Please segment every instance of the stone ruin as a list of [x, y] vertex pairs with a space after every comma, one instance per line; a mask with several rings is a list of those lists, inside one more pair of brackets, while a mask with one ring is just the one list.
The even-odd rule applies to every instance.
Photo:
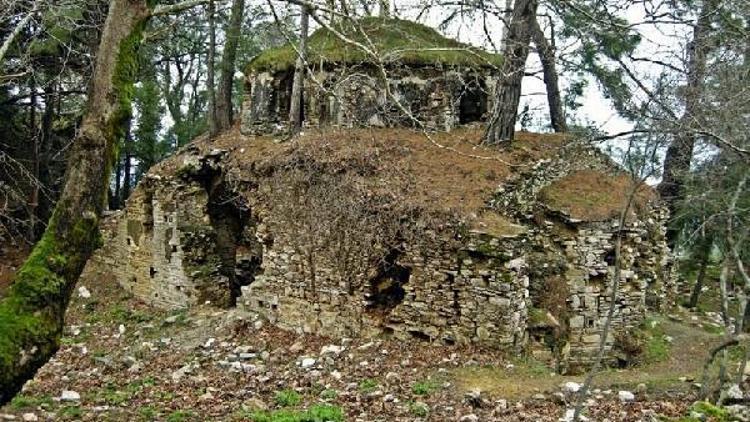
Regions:
[[[268, 195], [284, 188], [268, 181], [298, 160], [298, 156], [272, 168], [262, 163], [275, 145], [269, 137], [234, 141], [224, 150], [209, 142], [196, 142], [148, 173], [135, 190], [124, 209], [110, 217], [104, 230], [105, 243], [87, 267], [87, 274], [108, 273], [134, 295], [158, 307], [181, 308], [208, 303], [218, 306], [237, 306], [280, 327], [291, 330], [340, 337], [391, 337], [408, 341], [424, 341], [529, 351], [539, 358], [557, 363], [561, 370], [587, 363], [594, 357], [610, 302], [608, 287], [614, 270], [614, 249], [620, 209], [628, 177], [602, 153], [573, 141], [562, 142], [540, 159], [528, 161], [498, 183], [478, 214], [465, 213], [455, 220], [436, 212], [416, 236], [400, 238], [396, 247], [379, 251], [379, 260], [361, 260], [347, 272], [341, 266], [347, 251], [356, 258], [367, 250], [314, 243], [320, 238], [305, 232], [305, 221], [334, 220], [331, 214], [296, 214], [275, 209]], [[616, 340], [641, 325], [649, 306], [658, 307], [670, 294], [669, 257], [664, 235], [667, 212], [655, 202], [650, 188], [638, 194], [622, 232], [622, 269], [612, 328], [607, 344], [612, 362], [617, 361]], [[360, 162], [340, 155], [342, 150], [356, 152], [332, 142], [321, 144], [334, 149], [320, 154], [342, 162]], [[352, 238], [369, 239], [372, 233], [356, 221], [345, 225]], [[332, 161], [316, 165], [314, 174], [327, 173], [336, 179], [350, 170], [330, 169]], [[617, 203], [602, 208], [588, 199], [609, 196]], [[357, 181], [375, 179], [384, 171], [376, 169]], [[587, 190], [580, 185], [581, 178], [598, 181]]]
[[[366, 18], [348, 24], [342, 22], [340, 32], [355, 42], [366, 44], [382, 60], [382, 66], [376, 66], [372, 57], [325, 29], [320, 29], [311, 35], [308, 44], [308, 70], [305, 75], [302, 116], [303, 124], [308, 127], [334, 126], [339, 127], [425, 127], [432, 130], [449, 131], [457, 126], [486, 120], [487, 111], [492, 109], [492, 96], [499, 57], [443, 37], [433, 29], [413, 22], [398, 19]], [[296, 57], [295, 46], [289, 45], [268, 50], [253, 59], [246, 68], [245, 91], [240, 127], [245, 134], [265, 134], [284, 131], [288, 126]]]
[[[174, 309], [209, 304], [222, 307], [237, 306], [284, 329], [337, 337], [391, 337], [408, 341], [423, 341], [528, 351], [539, 359], [556, 363], [561, 371], [590, 363], [595, 356], [611, 300], [609, 288], [614, 272], [617, 232], [622, 234], [620, 283], [611, 330], [606, 342], [610, 364], [618, 363], [618, 342], [642, 324], [649, 308], [657, 308], [670, 300], [670, 260], [665, 238], [666, 211], [647, 187], [637, 193], [621, 231], [618, 225], [630, 178], [604, 154], [571, 138], [546, 146], [522, 145], [521, 161], [510, 174], [495, 179], [495, 164], [482, 163], [483, 182], [495, 180], [477, 210], [452, 213], [424, 211], [444, 204], [447, 198], [442, 191], [425, 200], [411, 194], [399, 199], [393, 192], [398, 171], [406, 171], [406, 179], [430, 192], [434, 178], [414, 180], [410, 166], [447, 178], [447, 186], [463, 196], [473, 182], [460, 182], [451, 155], [414, 162], [415, 143], [389, 153], [389, 142], [368, 146], [355, 139], [356, 129], [339, 133], [323, 132], [323, 141], [312, 146], [313, 158], [295, 155], [301, 146], [274, 143], [272, 136], [243, 136], [235, 132], [223, 141], [198, 140], [150, 171], [128, 199], [125, 209], [114, 213], [103, 225], [105, 243], [90, 262], [83, 277], [111, 276], [130, 293], [155, 306]], [[346, 126], [396, 124], [378, 95], [368, 96], [347, 72], [366, 72], [364, 65], [338, 61], [314, 65], [305, 96], [305, 122]], [[467, 91], [456, 92], [450, 78], [474, 78], [483, 93], [490, 83], [482, 66], [461, 72], [440, 62], [425, 66], [404, 68], [392, 82], [396, 94], [405, 96], [408, 84], [414, 112], [433, 126], [447, 130], [469, 119], [482, 119], [488, 97], [480, 95], [479, 107], [462, 105]], [[271, 72], [261, 55], [250, 68], [241, 133], [273, 133], [276, 125], [284, 125], [291, 68], [287, 64]], [[290, 179], [274, 180], [278, 176], [306, 173], [306, 193], [292, 189]], [[396, 201], [368, 204], [359, 215], [350, 211], [369, 199], [390, 196]], [[368, 129], [369, 136], [382, 139], [393, 135], [386, 129]], [[352, 176], [352, 186], [370, 186], [360, 192], [337, 182]], [[417, 202], [413, 209], [398, 208], [401, 202]], [[543, 157], [526, 156], [535, 148], [545, 153]], [[366, 161], [381, 154], [383, 160], [371, 165]], [[327, 202], [323, 198], [332, 190], [338, 193]], [[403, 130], [397, 135], [408, 139], [410, 131]], [[319, 193], [308, 190], [320, 183]], [[278, 58], [283, 50], [266, 59]], [[266, 161], [275, 155], [275, 165]]]

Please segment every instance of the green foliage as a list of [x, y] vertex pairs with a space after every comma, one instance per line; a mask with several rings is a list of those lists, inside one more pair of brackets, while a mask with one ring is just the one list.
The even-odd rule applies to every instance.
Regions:
[[333, 399], [337, 398], [338, 394], [336, 390], [330, 389], [325, 389], [320, 393], [320, 397], [325, 400], [333, 400]]
[[[335, 29], [350, 39], [374, 51], [387, 62], [394, 62], [416, 64], [443, 64], [475, 67], [500, 65], [500, 57], [445, 37], [430, 27], [407, 20], [367, 17], [353, 22], [343, 20]], [[309, 60], [314, 63], [322, 60], [332, 63], [352, 64], [374, 59], [363, 50], [345, 42], [329, 30], [322, 28], [313, 33], [308, 39], [308, 50]], [[298, 54], [292, 45], [287, 45], [267, 50], [252, 60], [247, 67], [246, 72], [267, 71], [277, 71], [293, 67]]]
[[438, 389], [439, 385], [434, 381], [430, 380], [421, 381], [415, 382], [412, 386], [412, 392], [416, 395], [422, 396], [426, 396]]
[[375, 391], [378, 386], [378, 382], [377, 381], [373, 379], [368, 378], [363, 380], [359, 383], [359, 388], [362, 393], [369, 393]]
[[30, 396], [22, 394], [19, 394], [12, 399], [10, 403], [10, 407], [17, 410], [26, 409], [26, 408], [47, 407], [52, 406], [53, 402], [50, 396], [45, 395], [43, 396]]
[[301, 411], [293, 410], [261, 411], [252, 413], [249, 418], [254, 422], [339, 422], [344, 420], [344, 415], [342, 409], [336, 406], [324, 405], [314, 405], [310, 409]]
[[429, 412], [429, 408], [426, 404], [419, 402], [409, 402], [409, 410], [412, 415], [423, 418], [428, 416]]
[[83, 410], [78, 406], [71, 405], [73, 406], [66, 406], [61, 409], [58, 413], [60, 417], [64, 419], [79, 420], [83, 415]]
[[181, 411], [175, 411], [169, 414], [166, 419], [167, 422], [183, 422], [188, 421], [194, 418], [195, 414], [190, 411], [185, 411], [179, 410]]
[[277, 391], [274, 398], [277, 405], [282, 407], [286, 407], [295, 406], [301, 402], [301, 398], [300, 394], [293, 390], [289, 389], [284, 389], [286, 390]]

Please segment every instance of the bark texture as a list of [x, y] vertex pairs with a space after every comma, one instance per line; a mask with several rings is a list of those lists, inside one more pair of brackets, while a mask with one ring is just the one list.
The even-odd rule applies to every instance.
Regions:
[[502, 73], [496, 93], [495, 105], [489, 120], [487, 131], [485, 135], [485, 144], [495, 144], [513, 140], [523, 79], [525, 71], [525, 65], [528, 55], [531, 36], [531, 25], [535, 18], [537, 6], [537, 0], [516, 0], [514, 7], [509, 30], [505, 40], [504, 59], [501, 71]]
[[84, 118], [71, 150], [64, 188], [45, 232], [18, 273], [6, 296], [0, 302], [0, 404], [7, 402], [58, 349], [63, 326], [64, 313], [72, 290], [87, 260], [99, 242], [98, 224], [106, 200], [108, 181], [114, 157], [115, 141], [122, 133], [122, 124], [131, 113], [129, 97], [136, 68], [135, 52], [140, 44], [142, 29], [149, 15], [149, 8], [144, 0], [111, 0], [100, 43]]
[[536, 18], [536, 14], [533, 14], [531, 22], [531, 34], [541, 62], [543, 70], [543, 77], [546, 89], [551, 125], [555, 132], [567, 132], [567, 127], [559, 88], [558, 75], [555, 62], [555, 49], [548, 41]]
[[307, 41], [309, 29], [309, 16], [310, 10], [306, 7], [302, 7], [299, 50], [297, 60], [295, 66], [295, 71], [293, 83], [289, 117], [290, 125], [290, 131], [294, 134], [298, 133], [301, 129], [304, 117], [303, 104], [304, 79], [306, 67], [306, 57]]
[[[674, 217], [677, 203], [683, 195], [684, 178], [689, 171], [696, 139], [695, 131], [698, 125], [697, 119], [700, 114], [700, 103], [703, 96], [705, 83], [707, 56], [712, 48], [709, 38], [712, 20], [720, 3], [718, 0], [708, 0], [703, 3], [701, 11], [693, 30], [693, 40], [688, 44], [687, 83], [685, 90], [685, 110], [678, 122], [678, 133], [667, 149], [661, 183], [658, 187], [658, 191]], [[674, 246], [679, 233], [675, 227], [669, 227], [667, 237], [670, 246]]]
[[210, 136], [212, 137], [218, 134], [219, 128], [217, 118], [217, 110], [214, 67], [215, 65], [216, 43], [215, 10], [215, 1], [209, 0], [208, 5], [209, 41], [207, 71], [207, 78], [206, 85], [208, 97], [208, 105], [207, 116], [209, 132]]
[[232, 92], [237, 52], [244, 14], [245, 0], [234, 0], [232, 4], [230, 19], [226, 29], [226, 44], [225, 42], [220, 68], [220, 79], [217, 96], [216, 114], [218, 130], [225, 130], [231, 126], [233, 118]]

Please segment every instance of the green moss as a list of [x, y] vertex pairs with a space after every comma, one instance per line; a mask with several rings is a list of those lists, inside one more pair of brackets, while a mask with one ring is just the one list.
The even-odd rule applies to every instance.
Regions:
[[[499, 66], [501, 57], [445, 37], [432, 28], [408, 20], [368, 17], [353, 22], [349, 21], [339, 24], [336, 30], [355, 42], [363, 44], [374, 50], [385, 63], [394, 62], [420, 65], [427, 64], [440, 64], [466, 66], [470, 67]], [[345, 42], [329, 30], [322, 28], [313, 33], [308, 40], [308, 58], [311, 63], [329, 63], [352, 64], [373, 60], [363, 50]], [[291, 44], [267, 50], [254, 58], [245, 69], [247, 73], [262, 71], [278, 71], [292, 68], [297, 58], [296, 50]]]

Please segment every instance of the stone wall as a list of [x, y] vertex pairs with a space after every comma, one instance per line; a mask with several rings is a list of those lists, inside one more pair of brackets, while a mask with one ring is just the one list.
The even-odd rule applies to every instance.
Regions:
[[325, 265], [316, 265], [313, 290], [311, 277], [302, 274], [296, 263], [303, 259], [292, 247], [276, 242], [263, 253], [263, 273], [251, 284], [242, 288], [241, 304], [246, 309], [260, 314], [279, 326], [303, 332], [314, 332], [337, 337], [387, 335], [405, 339], [414, 338], [447, 343], [475, 343], [498, 347], [518, 347], [523, 340], [528, 302], [528, 280], [525, 260], [516, 257], [520, 245], [504, 244], [498, 239], [486, 235], [470, 234], [460, 242], [452, 241], [448, 233], [426, 233], [425, 241], [417, 247], [410, 245], [391, 262], [386, 264], [388, 268], [375, 276], [350, 285], [351, 280], [341, 280]]
[[[537, 307], [544, 303], [550, 280], [559, 280], [565, 283], [567, 292], [566, 308], [562, 313], [565, 320], [541, 321], [530, 333], [538, 356], [557, 359], [564, 365], [588, 364], [595, 357], [611, 302], [611, 286], [615, 271], [615, 247], [619, 224], [619, 216], [595, 222], [570, 217], [559, 210], [551, 209], [539, 200], [540, 190], [576, 170], [591, 169], [611, 174], [619, 174], [619, 170], [600, 152], [571, 142], [556, 159], [544, 160], [522, 172], [499, 188], [490, 206], [527, 227], [528, 251], [536, 251], [532, 254], [535, 267], [530, 270], [531, 298], [532, 306]], [[647, 298], [651, 295], [661, 298], [653, 303], [663, 302], [671, 283], [669, 250], [665, 238], [668, 213], [667, 208], [651, 202], [636, 215], [627, 219], [621, 233], [621, 268], [614, 312], [606, 345], [608, 351], [614, 346], [616, 336], [625, 334], [639, 326], [645, 320], [647, 309]], [[550, 331], [560, 338], [550, 342]], [[534, 309], [543, 315], [548, 309]]]
[[[489, 70], [475, 70], [453, 67], [431, 66], [401, 66], [387, 69], [389, 90], [398, 102], [386, 94], [380, 70], [370, 65], [316, 68], [306, 78], [304, 95], [304, 124], [308, 127], [332, 126], [343, 127], [414, 127], [422, 125], [432, 130], [449, 131], [460, 124], [484, 120], [491, 107], [495, 82]], [[246, 86], [241, 118], [241, 129], [243, 133], [256, 135], [281, 132], [285, 129], [288, 119], [293, 77], [293, 70], [253, 73], [246, 76]]]

